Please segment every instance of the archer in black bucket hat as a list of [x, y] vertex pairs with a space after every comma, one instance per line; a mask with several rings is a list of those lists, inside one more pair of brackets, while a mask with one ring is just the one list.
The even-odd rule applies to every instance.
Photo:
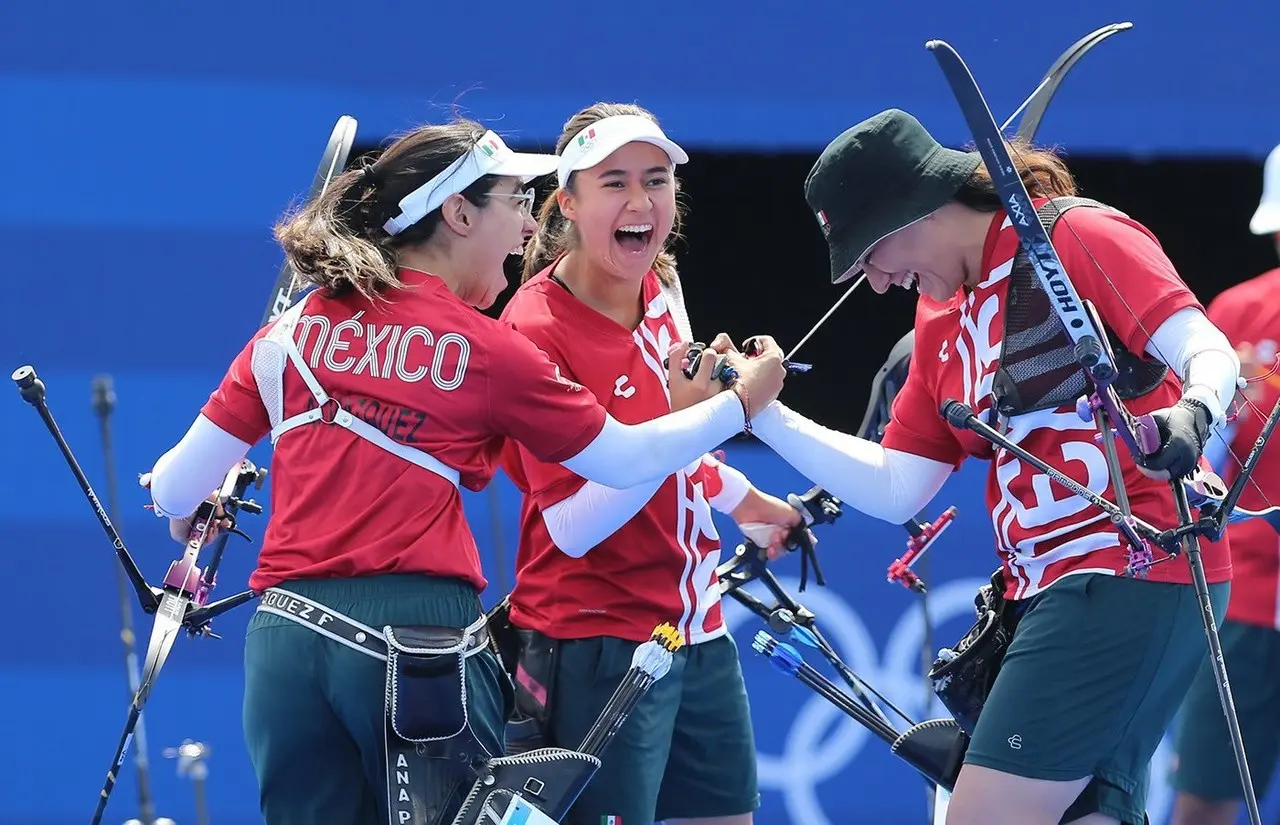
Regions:
[[913, 116], [895, 108], [873, 116], [845, 131], [827, 146], [805, 180], [806, 200], [815, 213], [829, 245], [833, 284], [857, 275], [860, 259], [877, 241], [927, 216], [950, 201], [982, 162], [979, 153], [952, 150], [939, 144]]

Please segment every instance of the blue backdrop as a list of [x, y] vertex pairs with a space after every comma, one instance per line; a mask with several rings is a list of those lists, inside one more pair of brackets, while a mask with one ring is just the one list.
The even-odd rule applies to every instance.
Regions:
[[[850, 3], [810, 0], [782, 5], [709, 0], [644, 8], [609, 2], [548, 5], [497, 0], [481, 3], [309, 2], [178, 4], [149, 1], [109, 5], [58, 1], [7, 4], [0, 32], [0, 99], [11, 124], [2, 140], [78, 155], [142, 138], [163, 159], [267, 166], [313, 144], [308, 138], [348, 109], [378, 135], [395, 130], [458, 98], [486, 119], [502, 117], [511, 133], [547, 141], [574, 110], [595, 99], [637, 98], [667, 120], [676, 139], [703, 146], [817, 146], [860, 118], [891, 105], [911, 109], [949, 141], [966, 138], [941, 74], [923, 44], [931, 38], [946, 38], [966, 57], [999, 115], [1012, 111], [1064, 47], [1100, 25], [1128, 19], [1136, 25], [1081, 62], [1053, 111], [1049, 133], [1078, 150], [1095, 147], [1174, 152], [1267, 151], [1280, 131], [1271, 54], [1278, 10], [1265, 2], [1196, 3], [1185, 0], [1084, 0], [980, 9], [956, 3]], [[259, 146], [251, 157], [241, 152], [251, 141]]]
[[0, 12], [0, 154], [10, 159], [0, 221], [25, 225], [129, 228], [162, 226], [193, 231], [260, 229], [279, 213], [283, 194], [303, 189], [336, 116], [345, 112], [359, 118], [362, 138], [372, 141], [424, 120], [441, 118], [455, 101], [517, 142], [550, 145], [568, 115], [597, 99], [636, 100], [657, 112], [674, 138], [697, 148], [729, 147], [818, 149], [851, 124], [891, 105], [913, 111], [947, 144], [970, 140], [940, 71], [923, 45], [930, 38], [946, 38], [967, 59], [999, 119], [1012, 113], [1063, 48], [1100, 25], [1130, 19], [1136, 26], [1100, 46], [1074, 69], [1050, 111], [1041, 138], [1084, 152], [1264, 155], [1280, 138], [1280, 107], [1274, 106], [1273, 40], [1280, 12], [1264, 1], [1206, 4], [1181, 0], [1084, 0], [1062, 4], [1026, 4], [983, 13], [963, 3], [845, 3], [828, 0], [758, 5], [709, 0], [637, 10], [626, 3], [594, 2], [553, 6], [497, 0], [484, 3], [274, 2], [96, 4], [78, 0], [7, 4]]
[[[946, 143], [961, 144], [968, 136], [924, 40], [945, 37], [967, 58], [999, 117], [1015, 109], [1059, 51], [1096, 26], [1127, 18], [1136, 24], [1082, 61], [1055, 101], [1041, 136], [1077, 151], [1263, 155], [1280, 137], [1270, 39], [1280, 15], [1273, 4], [1093, 1], [981, 11], [968, 4], [855, 4], [821, 0], [755, 9], [725, 0], [644, 8], [612, 3], [353, 4], [322, 0], [305, 3], [99, 4], [73, 2], [7, 3], [0, 12], [0, 154], [8, 161], [0, 204], [6, 312], [0, 324], [0, 366], [36, 365], [48, 383], [50, 402], [89, 476], [103, 493], [103, 467], [88, 391], [95, 371], [113, 372], [119, 397], [116, 430], [126, 538], [151, 580], [159, 581], [176, 551], [131, 480], [176, 440], [235, 352], [251, 334], [280, 259], [268, 227], [307, 183], [336, 116], [355, 114], [365, 144], [424, 120], [440, 119], [454, 101], [521, 144], [549, 146], [567, 115], [596, 99], [636, 100], [659, 113], [672, 136], [694, 148], [817, 149], [850, 124], [889, 105], [913, 110]], [[112, 553], [36, 414], [12, 392], [0, 398], [0, 431], [9, 468], [0, 502], [0, 616], [9, 630], [0, 660], [6, 746], [0, 754], [0, 823], [73, 823], [87, 820], [127, 708]], [[855, 725], [747, 652], [757, 621], [730, 610], [744, 654], [759, 739], [764, 825], [923, 822], [925, 785]], [[211, 743], [210, 807], [217, 825], [256, 823], [256, 791], [239, 733], [244, 608], [217, 624], [223, 640], [180, 640], [147, 710], [155, 793], [163, 814], [192, 821], [191, 790], [159, 752], [187, 737]], [[803, 594], [854, 667], [916, 714], [926, 699], [919, 663], [925, 635], [919, 599], [882, 579], [885, 566], [902, 551], [902, 531], [850, 513], [820, 539], [829, 586]], [[932, 560], [930, 610], [940, 642], [953, 641], [969, 623], [972, 593], [995, 564], [981, 500], [981, 467], [958, 473], [937, 500], [962, 511]], [[492, 571], [509, 569], [516, 507], [506, 480], [466, 502]], [[764, 451], [734, 444], [729, 457], [770, 491], [804, 490], [809, 483]], [[219, 595], [241, 586], [252, 566], [253, 548], [232, 543]], [[134, 781], [127, 766], [107, 821], [133, 815]], [[1168, 793], [1158, 784], [1151, 803], [1162, 818]]]

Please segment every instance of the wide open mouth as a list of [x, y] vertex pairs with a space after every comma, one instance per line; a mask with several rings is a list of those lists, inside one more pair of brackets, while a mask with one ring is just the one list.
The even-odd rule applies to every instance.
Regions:
[[615, 239], [624, 252], [631, 254], [640, 254], [647, 250], [653, 237], [653, 224], [640, 224], [624, 225], [615, 231]]

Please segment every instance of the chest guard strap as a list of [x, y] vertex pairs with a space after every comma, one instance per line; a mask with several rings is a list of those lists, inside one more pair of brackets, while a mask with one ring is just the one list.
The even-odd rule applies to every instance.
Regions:
[[[426, 451], [396, 441], [375, 427], [355, 416], [325, 391], [304, 359], [293, 337], [295, 329], [301, 320], [310, 294], [282, 315], [269, 333], [255, 343], [252, 355], [252, 371], [271, 424], [270, 439], [273, 446], [282, 435], [304, 425], [319, 423], [342, 427], [364, 440], [444, 479], [457, 488], [460, 483], [460, 473]], [[284, 414], [284, 374], [287, 363], [291, 364], [306, 385], [316, 403], [314, 407], [286, 418]]]
[[[1035, 274], [1025, 251], [1019, 250], [1009, 276], [999, 367], [992, 383], [996, 410], [1006, 417], [1075, 404], [1078, 398], [1088, 393], [1087, 377], [1076, 359], [1072, 342]], [[1119, 374], [1113, 386], [1122, 400], [1129, 400], [1143, 396], [1161, 385], [1169, 368], [1158, 360], [1147, 359], [1129, 352], [1119, 340], [1112, 329], [1104, 323], [1102, 327], [1110, 342]], [[1098, 208], [1119, 211], [1097, 201], [1079, 197], [1060, 197], [1048, 201], [1037, 210], [1038, 217], [1050, 237], [1058, 218], [1068, 210], [1079, 207]]]

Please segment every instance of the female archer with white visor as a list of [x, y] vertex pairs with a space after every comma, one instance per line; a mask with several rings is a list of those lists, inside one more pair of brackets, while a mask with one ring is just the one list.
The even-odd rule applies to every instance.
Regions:
[[[875, 292], [914, 287], [920, 290], [909, 371], [881, 445], [823, 428], [775, 402], [753, 422], [753, 432], [798, 470], [857, 510], [900, 524], [924, 507], [967, 456], [991, 462], [987, 491], [1008, 605], [1018, 624], [980, 715], [947, 812], [948, 825], [1055, 825], [1060, 822], [1143, 824], [1151, 758], [1205, 654], [1201, 616], [1188, 563], [1157, 550], [1146, 579], [1128, 578], [1125, 541], [1104, 513], [971, 431], [953, 429], [939, 411], [945, 400], [958, 399], [1020, 446], [1106, 498], [1115, 496], [1095, 425], [1076, 414], [1075, 401], [1087, 387], [1068, 340], [1037, 283], [979, 155], [943, 148], [913, 116], [891, 109], [850, 128], [825, 149], [806, 180], [806, 197], [828, 239], [835, 283], [864, 272]], [[1221, 424], [1234, 395], [1240, 365], [1230, 343], [1211, 323], [1150, 232], [1133, 219], [1097, 202], [1072, 201], [1076, 186], [1066, 166], [1052, 153], [1017, 144], [1011, 153], [1036, 207], [1053, 219], [1052, 241], [1081, 298], [1093, 302], [1116, 344], [1120, 394], [1133, 414], [1151, 414], [1160, 428], [1160, 445], [1140, 469], [1122, 447], [1119, 460], [1133, 515], [1159, 527], [1173, 527], [1178, 520], [1167, 478], [1187, 476], [1197, 467], [1210, 427]], [[1221, 621], [1232, 573], [1226, 541], [1201, 545], [1215, 613]]]
[[[272, 514], [249, 586], [263, 595], [246, 640], [245, 732], [267, 824], [450, 821], [479, 761], [503, 753], [507, 677], [487, 644], [479, 596], [486, 583], [459, 489], [481, 490], [490, 482], [504, 440], [513, 438], [544, 460], [563, 461], [587, 478], [624, 488], [664, 476], [745, 427], [743, 397], [773, 398], [785, 375], [776, 347], [766, 358], [737, 359], [743, 386], [666, 417], [634, 426], [612, 419], [589, 390], [567, 379], [528, 339], [482, 312], [506, 286], [503, 264], [533, 233], [531, 178], [554, 171], [556, 157], [513, 153], [496, 135], [469, 121], [421, 127], [395, 141], [376, 161], [338, 176], [322, 196], [277, 226], [276, 234], [298, 275], [318, 288], [252, 338], [181, 441], [156, 462], [150, 488], [158, 512], [180, 520], [189, 515], [256, 441], [269, 435], [273, 443]], [[448, 744], [447, 759], [409, 740], [411, 788], [399, 787], [401, 772], [387, 758], [408, 739]], [[385, 658], [407, 661], [416, 655], [395, 645], [424, 650], [450, 648], [443, 668], [420, 662], [421, 681]]]
[[[669, 674], [646, 695], [602, 758], [603, 764], [564, 820], [571, 825], [597, 825], [615, 818], [628, 825], [695, 819], [724, 825], [750, 823], [758, 798], [753, 732], [737, 649], [723, 621], [717, 576], [720, 547], [710, 508], [729, 514], [760, 544], [778, 549], [800, 514], [785, 502], [758, 490], [740, 473], [707, 454], [666, 477], [625, 490], [612, 490], [581, 476], [572, 466], [537, 456], [524, 445], [511, 444], [503, 464], [524, 494], [516, 583], [510, 598], [511, 623], [536, 638], [525, 649], [555, 649], [535, 678], [546, 688], [545, 723], [552, 744], [575, 748], [629, 668], [633, 651], [662, 621], [675, 625], [686, 639]], [[538, 233], [525, 254], [524, 281], [502, 316], [543, 350], [567, 377], [589, 388], [618, 420], [638, 424], [695, 404], [706, 388], [679, 380], [692, 338], [669, 244], [678, 229], [676, 166], [689, 160], [683, 149], [665, 135], [652, 114], [636, 105], [598, 102], [570, 117], [558, 142], [558, 186], [540, 209]], [[715, 360], [710, 352], [700, 362], [698, 377], [708, 376]]]

